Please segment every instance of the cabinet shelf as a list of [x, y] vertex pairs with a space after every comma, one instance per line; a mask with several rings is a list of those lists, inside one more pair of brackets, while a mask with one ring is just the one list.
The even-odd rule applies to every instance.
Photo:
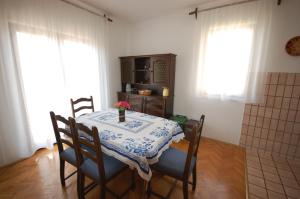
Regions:
[[139, 69], [137, 70], [132, 71], [135, 72], [139, 72], [143, 71], [150, 72], [154, 72], [152, 70], [146, 69]]
[[[175, 75], [175, 63], [176, 55], [172, 54], [156, 54], [154, 55], [131, 56], [125, 57], [120, 57], [121, 63], [121, 71], [122, 93], [130, 98], [132, 94], [128, 93], [124, 93], [127, 84], [131, 84], [131, 87], [137, 90], [146, 89], [151, 89], [153, 94], [147, 98], [147, 103], [153, 104], [155, 100], [150, 97], [156, 97], [162, 96], [163, 87], [169, 87], [169, 97], [164, 99], [166, 100], [165, 111], [166, 115], [173, 115], [173, 103]], [[151, 113], [152, 110], [147, 109], [153, 109], [153, 107], [149, 105], [147, 108], [146, 112]], [[137, 111], [141, 111], [141, 107], [137, 106]], [[118, 95], [119, 101], [122, 94]], [[136, 100], [140, 100], [138, 97]]]

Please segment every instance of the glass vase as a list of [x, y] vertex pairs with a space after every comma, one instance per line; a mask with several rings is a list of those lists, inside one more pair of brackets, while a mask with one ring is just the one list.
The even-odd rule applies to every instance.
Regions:
[[119, 110], [119, 122], [125, 122], [125, 110]]

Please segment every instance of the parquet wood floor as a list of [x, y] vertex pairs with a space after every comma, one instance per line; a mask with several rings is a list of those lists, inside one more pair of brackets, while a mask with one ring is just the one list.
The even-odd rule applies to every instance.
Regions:
[[[76, 189], [76, 175], [67, 180], [65, 189], [61, 187], [59, 177], [59, 161], [57, 148], [50, 150], [45, 149], [39, 150], [36, 154], [29, 158], [12, 165], [0, 169], [0, 199], [18, 199], [37, 198], [46, 199], [54, 198], [58, 199], [62, 198], [66, 198], [70, 199], [77, 198]], [[197, 166], [198, 172], [197, 181], [197, 187], [195, 192], [190, 191], [190, 199], [242, 199], [246, 198], [245, 177], [245, 151], [240, 147], [213, 140], [206, 138], [202, 138], [199, 149]], [[155, 191], [162, 194], [167, 193], [172, 182], [172, 179], [154, 174], [152, 187]], [[112, 181], [109, 186], [117, 192], [122, 190], [130, 181], [130, 172], [124, 172], [121, 176]], [[125, 198], [130, 199], [141, 199], [143, 181], [137, 176], [137, 186], [135, 191], [128, 194]], [[183, 199], [181, 183], [178, 183], [170, 198], [175, 199]], [[99, 198], [99, 189], [96, 188], [86, 195], [86, 199]], [[182, 141], [174, 146], [183, 150], [187, 150], [187, 141]], [[68, 165], [67, 171], [71, 172], [74, 168]], [[114, 198], [107, 194], [109, 199]], [[155, 198], [153, 195], [149, 198]]]

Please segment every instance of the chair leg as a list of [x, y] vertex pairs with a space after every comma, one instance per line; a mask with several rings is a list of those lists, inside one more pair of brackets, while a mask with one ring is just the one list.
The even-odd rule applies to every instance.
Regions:
[[195, 167], [194, 167], [192, 176], [193, 178], [192, 189], [194, 192], [196, 188], [197, 178], [197, 173], [196, 164]]
[[135, 181], [135, 171], [133, 168], [132, 172], [131, 176], [132, 174], [131, 179], [132, 177], [131, 182], [132, 180], [131, 187], [132, 191], [134, 191], [136, 186]]
[[84, 189], [85, 181], [85, 177], [82, 172], [78, 171], [77, 187], [78, 198], [80, 199], [84, 199]]
[[101, 188], [100, 199], [105, 199], [106, 194], [106, 190], [105, 186], [101, 186]]
[[188, 181], [184, 182], [183, 183], [183, 195], [184, 199], [188, 199]]
[[65, 173], [64, 175], [65, 171], [65, 160], [60, 159], [60, 176], [61, 184], [64, 188], [65, 184]]
[[81, 179], [80, 175], [81, 175], [79, 171], [77, 173], [77, 195], [79, 199], [81, 198], [80, 189], [80, 181], [81, 183], [80, 177]]
[[151, 194], [152, 190], [151, 189], [151, 179], [148, 183], [146, 193], [148, 197], [149, 198]]

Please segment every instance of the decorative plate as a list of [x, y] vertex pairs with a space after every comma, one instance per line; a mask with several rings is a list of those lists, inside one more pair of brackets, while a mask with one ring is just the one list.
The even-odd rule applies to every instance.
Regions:
[[286, 45], [286, 50], [289, 55], [294, 56], [300, 56], [300, 36], [297, 36], [293, 38], [288, 41]]

